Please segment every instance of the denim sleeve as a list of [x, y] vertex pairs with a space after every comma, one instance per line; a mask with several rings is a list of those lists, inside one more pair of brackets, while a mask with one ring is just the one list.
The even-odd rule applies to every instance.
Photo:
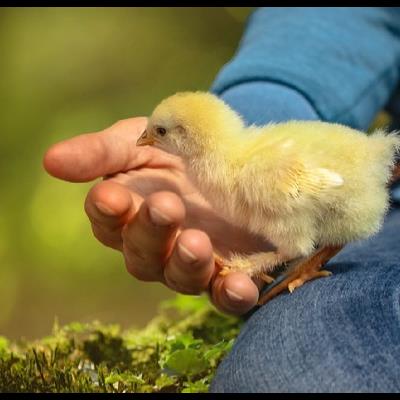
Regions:
[[225, 92], [240, 84], [261, 81], [283, 85], [301, 94], [308, 102], [321, 120], [340, 123], [359, 129], [365, 130], [370, 124], [378, 111], [385, 106], [399, 81], [400, 69], [400, 7], [269, 7], [257, 9], [249, 19], [245, 32], [234, 58], [220, 71], [211, 88], [214, 93], [223, 96]]
[[314, 109], [304, 96], [295, 90], [283, 85], [270, 82], [262, 82], [258, 81], [238, 84], [227, 89], [219, 96], [242, 116], [247, 125], [264, 125], [270, 122], [280, 123], [290, 120], [319, 120], [318, 116]]

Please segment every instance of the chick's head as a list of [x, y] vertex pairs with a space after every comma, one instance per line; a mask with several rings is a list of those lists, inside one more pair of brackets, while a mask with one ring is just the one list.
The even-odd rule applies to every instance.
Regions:
[[207, 92], [181, 92], [165, 99], [156, 107], [148, 121], [146, 130], [138, 140], [136, 145], [152, 145], [164, 150], [169, 153], [177, 155], [187, 159], [199, 156], [211, 150], [223, 149], [226, 140], [232, 139], [232, 134], [242, 131], [243, 125], [242, 119], [219, 98]]

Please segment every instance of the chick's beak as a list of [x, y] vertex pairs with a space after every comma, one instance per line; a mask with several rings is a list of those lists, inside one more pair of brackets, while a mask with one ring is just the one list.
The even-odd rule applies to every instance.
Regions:
[[138, 146], [153, 145], [155, 142], [152, 136], [145, 130], [142, 134], [137, 141], [136, 145]]

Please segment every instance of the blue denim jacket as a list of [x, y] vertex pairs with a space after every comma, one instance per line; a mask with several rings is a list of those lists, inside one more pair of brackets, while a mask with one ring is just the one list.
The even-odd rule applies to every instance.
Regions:
[[[393, 114], [400, 115], [400, 93], [395, 99], [394, 92], [399, 83], [400, 69], [400, 7], [270, 7], [258, 9], [251, 15], [237, 52], [231, 61], [221, 70], [212, 87], [213, 91], [220, 95], [229, 88], [241, 83], [262, 81], [282, 84], [299, 92], [307, 99], [322, 120], [341, 123], [360, 129], [366, 129], [380, 110], [387, 105]], [[395, 100], [389, 105], [391, 97]], [[398, 107], [394, 108], [396, 102]]]
[[[219, 95], [241, 114], [247, 122], [261, 124], [274, 120], [278, 122], [288, 119], [317, 119], [344, 124], [357, 129], [366, 130], [380, 110], [386, 108], [393, 117], [393, 122], [389, 129], [400, 129], [400, 7], [270, 7], [257, 9], [250, 17], [238, 49], [232, 60], [223, 67], [210, 90]], [[400, 183], [393, 191], [394, 199], [400, 202]]]

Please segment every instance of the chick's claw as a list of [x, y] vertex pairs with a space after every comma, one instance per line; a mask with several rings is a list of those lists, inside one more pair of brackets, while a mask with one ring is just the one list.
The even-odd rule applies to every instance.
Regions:
[[268, 284], [269, 284], [275, 281], [275, 279], [269, 275], [265, 273], [261, 273], [258, 277], [263, 281]]
[[294, 276], [290, 276], [280, 283], [269, 290], [263, 295], [261, 295], [257, 303], [260, 306], [265, 304], [272, 299], [282, 292], [288, 289], [288, 285], [294, 280]]
[[219, 269], [220, 267], [219, 275], [224, 276], [226, 276], [231, 270], [229, 266], [227, 265], [227, 261], [221, 256], [217, 254], [214, 251], [214, 260], [215, 264]]
[[276, 296], [287, 289], [292, 293], [297, 288], [301, 286], [306, 282], [317, 278], [331, 276], [333, 274], [329, 271], [319, 269], [324, 265], [341, 250], [344, 246], [328, 246], [319, 250], [312, 256], [296, 265], [284, 280], [263, 295], [259, 298], [258, 305], [263, 305]]
[[214, 252], [214, 254], [213, 252], [215, 264], [221, 267], [222, 269], [222, 267], [225, 263], [225, 261], [223, 257], [218, 254]]
[[289, 283], [287, 287], [288, 287], [289, 292], [291, 293], [297, 288], [301, 286], [308, 281], [318, 278], [323, 277], [327, 277], [333, 274], [332, 273], [331, 271], [323, 270], [321, 271], [314, 271], [311, 275], [310, 273], [306, 274], [303, 275]]

